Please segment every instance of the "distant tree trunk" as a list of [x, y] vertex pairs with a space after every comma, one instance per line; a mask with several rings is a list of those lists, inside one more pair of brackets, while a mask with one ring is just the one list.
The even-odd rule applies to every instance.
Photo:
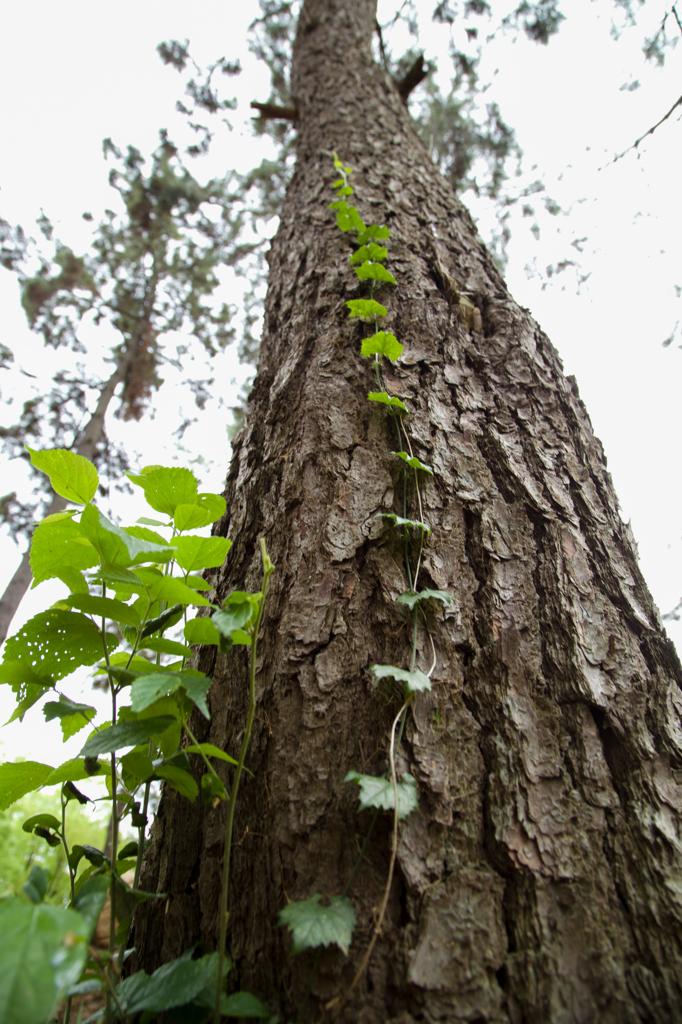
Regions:
[[[85, 427], [80, 440], [75, 448], [76, 453], [92, 461], [104, 436], [104, 422], [108, 406], [119, 383], [125, 380], [132, 361], [131, 357], [125, 350], [115, 371], [103, 386], [94, 412]], [[30, 586], [32, 579], [29, 548], [24, 554], [21, 561], [0, 600], [0, 643], [8, 636], [10, 626], [19, 606]], [[46, 516], [62, 511], [67, 506], [67, 501], [59, 495], [55, 494], [46, 512]]]
[[[295, 48], [293, 95], [299, 115], [298, 160], [273, 245], [259, 370], [227, 480], [228, 515], [220, 527], [235, 543], [216, 583], [219, 594], [260, 585], [259, 537], [264, 536], [276, 567], [265, 617], [254, 738], [236, 821], [228, 940], [237, 984], [256, 993], [287, 1021], [297, 1020], [314, 954], [290, 957], [290, 941], [276, 921], [286, 901], [342, 891], [368, 826], [368, 813], [357, 813], [357, 789], [342, 781], [350, 769], [378, 773], [387, 767], [387, 732], [396, 707], [391, 690], [372, 682], [370, 663], [406, 664], [408, 623], [393, 599], [407, 587], [399, 543], [374, 515], [400, 506], [400, 469], [389, 419], [365, 397], [374, 387], [368, 362], [360, 356], [361, 325], [345, 316], [344, 300], [362, 295], [348, 266], [348, 245], [329, 212], [332, 149], [355, 168], [356, 202], [365, 221], [388, 224], [396, 288], [382, 293], [391, 329], [406, 346], [402, 360], [385, 376], [410, 409], [408, 427], [415, 453], [436, 472], [423, 486], [424, 519], [433, 529], [425, 553], [422, 584], [449, 591], [454, 605], [429, 619], [437, 657], [433, 691], [417, 696], [400, 749], [398, 767], [418, 779], [420, 809], [401, 824], [398, 863], [385, 925], [364, 979], [339, 1018], [349, 1024], [432, 1021], [632, 1024], [682, 1020], [682, 671], [638, 568], [601, 450], [572, 378], [565, 379], [557, 352], [530, 315], [513, 301], [464, 208], [433, 166], [396, 88], [371, 58], [375, 0], [306, 0]], [[196, 942], [215, 948], [224, 808], [207, 810], [164, 791], [141, 886], [169, 894], [167, 903], [145, 903], [135, 924], [136, 963], [150, 971]], [[303, 1020], [329, 1019], [322, 1006], [347, 987], [366, 948], [388, 870], [390, 821], [385, 816], [350, 892], [359, 920], [348, 959], [333, 947], [324, 952]], [[225, 657], [203, 650], [199, 666], [212, 673], [211, 723], [197, 723], [206, 738], [235, 754], [247, 712], [246, 657], [238, 647]], [[460, 323], [456, 297], [470, 295], [482, 318]], [[432, 647], [420, 629], [417, 666], [429, 669]]]

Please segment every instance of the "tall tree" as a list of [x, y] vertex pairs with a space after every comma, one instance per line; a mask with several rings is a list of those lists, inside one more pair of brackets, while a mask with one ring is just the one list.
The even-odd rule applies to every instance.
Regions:
[[[269, 258], [270, 274], [259, 369], [227, 480], [228, 512], [218, 531], [234, 538], [229, 559], [214, 581], [219, 595], [259, 586], [258, 537], [265, 536], [275, 567], [265, 621], [251, 768], [236, 822], [228, 935], [240, 982], [289, 1020], [320, 1020], [329, 1001], [347, 991], [369, 941], [389, 866], [390, 824], [380, 823], [349, 893], [359, 921], [348, 957], [333, 946], [323, 952], [303, 1017], [298, 1017], [314, 958], [308, 952], [293, 958], [276, 916], [287, 901], [342, 892], [368, 826], [346, 772], [384, 770], [396, 698], [367, 671], [372, 662], [404, 664], [408, 621], [394, 598], [409, 587], [397, 542], [375, 515], [402, 509], [393, 427], [380, 406], [365, 401], [373, 380], [360, 353], [361, 328], [345, 315], [345, 300], [362, 296], [348, 264], [348, 246], [327, 209], [334, 149], [356, 169], [357, 205], [364, 222], [382, 221], [391, 229], [390, 269], [399, 285], [377, 293], [405, 353], [386, 375], [386, 390], [401, 397], [411, 411], [405, 427], [416, 455], [435, 469], [422, 494], [423, 518], [433, 529], [422, 556], [422, 584], [450, 593], [453, 605], [418, 629], [417, 666], [426, 671], [436, 650], [433, 690], [415, 700], [397, 756], [398, 768], [417, 779], [420, 808], [400, 825], [397, 865], [383, 928], [367, 970], [336, 1019], [354, 1021], [645, 1022], [678, 1020], [682, 988], [680, 858], [682, 670], [639, 571], [597, 439], [573, 379], [565, 377], [556, 351], [531, 316], [514, 302], [462, 203], [433, 166], [394, 83], [371, 57], [376, 0], [305, 0], [294, 47], [291, 85], [297, 112], [297, 161]], [[136, 963], [149, 970], [201, 939], [209, 949], [216, 941], [223, 808], [192, 808], [169, 790], [162, 799], [143, 878], [143, 887], [170, 894], [167, 905], [145, 904], [135, 925]], [[245, 724], [246, 662], [236, 649], [218, 657], [204, 649], [199, 665], [212, 672], [211, 723], [196, 722], [203, 738], [232, 751]]]
[[[122, 200], [122, 211], [107, 210], [95, 233], [91, 250], [81, 257], [53, 237], [53, 227], [43, 214], [38, 224], [55, 251], [48, 256], [32, 248], [22, 229], [0, 222], [0, 264], [18, 274], [23, 308], [31, 328], [42, 336], [46, 346], [84, 355], [81, 329], [85, 320], [113, 328], [114, 343], [104, 362], [113, 369], [101, 378], [77, 366], [57, 372], [48, 394], [39, 393], [25, 401], [18, 422], [0, 428], [0, 438], [7, 456], [29, 458], [25, 445], [71, 448], [119, 478], [127, 465], [123, 451], [108, 439], [104, 423], [113, 398], [119, 390], [119, 414], [125, 419], [140, 420], [163, 381], [160, 375], [163, 364], [188, 360], [190, 334], [213, 356], [232, 338], [231, 309], [212, 298], [220, 280], [215, 271], [241, 251], [236, 242], [241, 223], [229, 204], [229, 178], [201, 185], [183, 164], [176, 148], [164, 133], [147, 169], [143, 155], [131, 145], [124, 154], [108, 138], [104, 142], [104, 156], [114, 161], [108, 180]], [[36, 518], [61, 511], [68, 503], [58, 495], [48, 500], [43, 474], [33, 473], [37, 489], [29, 502], [22, 502], [12, 493], [0, 501], [0, 520], [11, 527], [15, 537], [29, 533]], [[11, 621], [32, 580], [28, 549], [0, 600], [0, 640], [5, 638]], [[188, 373], [198, 406], [203, 407], [212, 380], [192, 379]], [[173, 352], [171, 338], [182, 331], [186, 335]], [[38, 259], [38, 273], [26, 270]]]

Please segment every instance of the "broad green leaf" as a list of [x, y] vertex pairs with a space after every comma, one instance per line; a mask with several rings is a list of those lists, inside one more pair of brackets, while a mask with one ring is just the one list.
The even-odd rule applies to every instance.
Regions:
[[367, 260], [378, 262], [383, 261], [387, 256], [387, 249], [371, 241], [370, 244], [363, 245], [350, 256], [350, 263], [354, 265]]
[[436, 600], [447, 606], [452, 605], [452, 598], [450, 594], [441, 590], [425, 589], [418, 593], [407, 591], [400, 595], [396, 600], [397, 603], [405, 604], [412, 610], [418, 603], [429, 600]]
[[28, 818], [22, 825], [22, 831], [29, 833], [33, 832], [36, 826], [58, 832], [61, 830], [61, 822], [53, 815], [46, 813], [41, 813]]
[[399, 456], [410, 468], [423, 471], [432, 476], [434, 471], [422, 463], [417, 457], [409, 457], [406, 452], [394, 452], [396, 451], [390, 453]]
[[191, 619], [185, 624], [184, 631], [185, 638], [189, 644], [218, 644], [220, 640], [220, 634], [213, 623], [211, 617], [202, 617]]
[[403, 518], [393, 513], [377, 513], [374, 518], [383, 518], [391, 520], [396, 527], [406, 526], [409, 528], [421, 529], [424, 533], [429, 534], [431, 533], [431, 529], [424, 523], [417, 521]]
[[[89, 504], [83, 512], [81, 519], [81, 527], [85, 535], [99, 553], [102, 563], [112, 563], [126, 567], [140, 561], [148, 561], [151, 557], [156, 562], [168, 562], [175, 556], [175, 547], [135, 535], [131, 532], [120, 528], [111, 523], [106, 517], [93, 506]], [[135, 532], [148, 533], [143, 527], [134, 527]]]
[[86, 770], [85, 761], [81, 758], [75, 758], [68, 761], [51, 771], [42, 785], [49, 786], [70, 781], [81, 781], [91, 777], [94, 774], [103, 775], [110, 771], [110, 766], [101, 763], [94, 772]]
[[158, 736], [177, 723], [174, 717], [165, 715], [159, 717], [121, 722], [100, 731], [90, 736], [80, 752], [80, 757], [97, 757], [101, 754], [110, 753], [137, 745], [153, 736]]
[[380, 331], [373, 335], [363, 340], [361, 347], [361, 354], [366, 357], [378, 354], [384, 356], [392, 361], [396, 361], [400, 356], [404, 347], [391, 332]]
[[5, 1024], [44, 1024], [69, 987], [78, 981], [88, 953], [89, 926], [85, 918], [75, 911], [42, 903], [35, 905], [17, 897], [0, 902], [0, 933], [3, 941], [0, 945], [0, 1020]]
[[179, 505], [196, 503], [198, 495], [197, 479], [189, 469], [177, 467], [150, 466], [143, 469], [140, 474], [126, 474], [131, 481], [143, 488], [148, 504], [157, 511], [172, 517]]
[[222, 537], [209, 537], [187, 536], [176, 538], [174, 542], [179, 550], [176, 556], [177, 564], [188, 573], [206, 568], [218, 567], [222, 565], [232, 545], [232, 541]]
[[50, 689], [54, 681], [51, 675], [36, 673], [30, 664], [19, 660], [5, 659], [0, 665], [0, 684], [10, 684], [14, 691], [18, 692], [20, 687], [28, 684]]
[[169, 640], [164, 638], [153, 638], [140, 641], [140, 648], [157, 653], [174, 654], [184, 658], [192, 656], [192, 649], [178, 642]]
[[89, 579], [91, 583], [105, 584], [116, 589], [125, 588], [141, 594], [145, 588], [136, 574], [118, 565], [114, 565], [110, 563], [105, 563], [94, 573], [89, 575]]
[[358, 236], [357, 242], [362, 246], [372, 239], [383, 240], [390, 238], [390, 230], [385, 226], [373, 225], [369, 225]]
[[365, 230], [365, 226], [359, 215], [357, 209], [342, 199], [329, 204], [329, 208], [336, 210], [337, 220], [337, 227], [342, 231], [355, 230], [361, 232]]
[[80, 571], [71, 567], [63, 567], [56, 573], [56, 577], [66, 584], [71, 594], [88, 594], [89, 590], [87, 582]]
[[109, 875], [100, 875], [93, 878], [89, 878], [80, 889], [74, 901], [73, 909], [83, 916], [89, 926], [89, 937], [93, 934], [98, 921], [109, 891]]
[[87, 614], [101, 616], [119, 623], [136, 627], [140, 625], [140, 615], [136, 609], [117, 600], [92, 595], [72, 594], [69, 599], [70, 605]]
[[79, 523], [70, 517], [55, 521], [43, 522], [36, 527], [31, 544], [30, 561], [33, 578], [32, 588], [47, 579], [58, 577], [67, 570], [80, 571], [99, 564], [98, 553], [87, 538]]
[[[62, 678], [81, 665], [91, 665], [103, 656], [103, 636], [97, 627], [86, 615], [61, 609], [51, 609], [33, 617], [12, 637], [5, 642], [5, 655], [8, 661], [18, 661], [50, 674], [56, 680]], [[119, 639], [112, 633], [106, 633], [107, 649], [118, 647]]]
[[56, 493], [70, 501], [80, 504], [86, 504], [91, 501], [97, 490], [99, 481], [96, 468], [89, 460], [66, 449], [55, 449], [44, 451], [32, 450], [27, 446], [32, 465], [48, 475], [52, 486]]
[[218, 953], [211, 953], [198, 960], [185, 959], [185, 955], [161, 966], [150, 976], [142, 970], [122, 980], [117, 989], [117, 996], [129, 1016], [146, 1010], [157, 1013], [188, 1004], [205, 989], [211, 985], [215, 986], [217, 979]]
[[335, 944], [347, 955], [356, 921], [356, 916], [349, 899], [343, 896], [331, 896], [328, 907], [320, 904], [322, 897], [318, 893], [304, 901], [291, 902], [280, 912], [278, 923], [289, 928], [293, 941], [293, 954], [298, 953], [306, 949]]
[[174, 604], [192, 604], [205, 606], [211, 604], [208, 600], [177, 578], [161, 575], [148, 568], [137, 569], [137, 574], [147, 587], [152, 600], [159, 600]]
[[396, 397], [391, 397], [385, 392], [370, 392], [367, 397], [369, 401], [379, 402], [393, 408], [397, 408], [402, 412], [407, 413], [408, 411], [404, 403]]
[[28, 684], [23, 684], [22, 686], [13, 688], [19, 693], [25, 695], [19, 701], [13, 713], [5, 724], [9, 724], [13, 721], [18, 720], [23, 722], [23, 718], [28, 710], [53, 688], [51, 685], [43, 686]]
[[[360, 788], [360, 809], [377, 808], [393, 812], [395, 805], [393, 784], [390, 778], [370, 776], [351, 771], [346, 776], [344, 781], [357, 783]], [[418, 808], [418, 799], [416, 781], [409, 773], [404, 773], [401, 780], [397, 783], [398, 803], [398, 816], [401, 821]]]
[[[22, 885], [22, 891], [33, 904], [38, 904], [42, 903], [46, 895], [50, 879], [49, 873], [40, 865], [34, 864], [31, 869], [27, 882]], [[57, 838], [57, 846], [60, 842]]]
[[200, 576], [192, 575], [185, 576], [184, 582], [194, 590], [203, 591], [209, 591], [213, 589], [213, 587], [211, 583]]
[[363, 319], [371, 319], [378, 316], [385, 316], [387, 313], [387, 308], [373, 299], [358, 299], [356, 300], [348, 300], [345, 304], [350, 310], [349, 317], [359, 317]]
[[216, 521], [224, 515], [226, 510], [226, 501], [222, 496], [210, 493], [203, 493], [198, 495], [195, 504], [181, 504], [175, 509], [174, 521], [176, 529], [181, 532], [192, 529], [199, 529]]
[[411, 693], [431, 690], [431, 683], [429, 677], [424, 673], [417, 669], [412, 670], [412, 671], [388, 665], [373, 665], [369, 667], [376, 679], [391, 677], [405, 684], [406, 692]]
[[[134, 525], [126, 528], [126, 532], [139, 540], [147, 541], [162, 546], [168, 546], [170, 541], [155, 531], [141, 525]], [[175, 545], [175, 541], [173, 541], [173, 546]]]
[[124, 755], [120, 759], [123, 768], [140, 782], [145, 781], [154, 774], [154, 766], [146, 751], [142, 749], [135, 749]]
[[238, 761], [233, 758], [222, 750], [214, 745], [206, 742], [197, 745], [193, 744], [183, 748], [185, 753], [194, 753], [198, 754], [202, 752], [208, 757], [214, 757], [234, 765], [238, 765]]
[[222, 1015], [235, 1018], [254, 1018], [268, 1020], [272, 1020], [272, 1015], [266, 1006], [255, 996], [246, 992], [238, 992], [222, 998], [220, 1009]]
[[355, 267], [355, 273], [360, 280], [374, 280], [386, 282], [393, 284], [397, 283], [395, 277], [380, 263], [376, 262], [372, 262], [368, 260], [360, 265]]
[[58, 718], [61, 725], [64, 741], [68, 739], [89, 723], [96, 714], [96, 709], [89, 705], [75, 703], [61, 694], [59, 700], [46, 702], [43, 706], [43, 712], [46, 722]]
[[189, 772], [179, 768], [167, 765], [159, 767], [156, 771], [156, 775], [161, 778], [166, 780], [171, 787], [185, 797], [191, 802], [194, 802], [199, 792], [197, 783]]
[[51, 766], [33, 761], [25, 761], [21, 762], [10, 762], [0, 765], [0, 811], [5, 809], [28, 793], [34, 791], [44, 784], [47, 778], [54, 771]]
[[204, 675], [195, 675], [185, 672], [176, 673], [162, 671], [138, 678], [133, 682], [131, 692], [132, 708], [137, 713], [145, 710], [161, 697], [169, 693], [173, 693], [181, 688], [185, 689], [188, 695], [208, 720], [210, 716], [206, 700], [206, 694], [212, 681]]

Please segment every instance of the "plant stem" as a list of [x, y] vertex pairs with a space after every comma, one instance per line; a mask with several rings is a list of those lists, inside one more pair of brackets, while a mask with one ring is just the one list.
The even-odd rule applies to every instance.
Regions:
[[220, 1024], [220, 1011], [227, 930], [229, 879], [233, 826], [235, 810], [241, 775], [243, 770], [250, 740], [256, 705], [255, 685], [258, 638], [266, 597], [269, 577], [274, 568], [267, 554], [264, 539], [260, 539], [263, 563], [263, 588], [257, 616], [252, 633], [249, 674], [249, 706], [245, 731], [228, 804], [224, 844], [222, 889], [221, 893], [218, 973], [216, 989], [216, 996], [213, 1014], [213, 1024]]

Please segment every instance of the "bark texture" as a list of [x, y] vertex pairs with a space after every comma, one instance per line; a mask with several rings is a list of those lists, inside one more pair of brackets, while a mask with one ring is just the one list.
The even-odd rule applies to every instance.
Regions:
[[[294, 51], [293, 94], [299, 116], [298, 161], [272, 249], [260, 367], [227, 480], [228, 516], [218, 529], [235, 540], [227, 563], [216, 577], [217, 592], [259, 587], [261, 534], [276, 565], [263, 631], [254, 740], [236, 819], [228, 942], [236, 984], [257, 994], [287, 1021], [296, 1020], [314, 955], [292, 956], [276, 917], [287, 900], [341, 892], [368, 826], [368, 813], [357, 813], [357, 789], [342, 780], [350, 769], [378, 774], [387, 767], [387, 733], [397, 706], [394, 691], [371, 680], [370, 663], [408, 664], [410, 631], [395, 597], [407, 588], [399, 542], [375, 513], [402, 510], [401, 469], [388, 416], [365, 397], [374, 388], [369, 361], [359, 356], [363, 327], [346, 316], [344, 300], [364, 295], [348, 265], [348, 246], [330, 212], [333, 149], [355, 168], [356, 202], [365, 222], [385, 222], [391, 230], [389, 266], [399, 283], [376, 296], [390, 309], [387, 325], [406, 346], [401, 361], [386, 373], [388, 387], [409, 404], [408, 428], [415, 453], [436, 472], [423, 486], [424, 519], [432, 527], [420, 583], [449, 591], [454, 604], [428, 620], [437, 655], [433, 691], [416, 698], [397, 761], [418, 780], [420, 807], [401, 825], [398, 864], [384, 929], [362, 983], [339, 1019], [364, 1024], [458, 1021], [521, 1024], [632, 1024], [682, 1021], [682, 868], [679, 823], [682, 806], [682, 673], [636, 563], [600, 446], [578, 393], [542, 329], [511, 298], [468, 214], [428, 159], [394, 83], [372, 61], [373, 0], [308, 0]], [[224, 809], [205, 811], [167, 790], [152, 835], [142, 886], [169, 893], [166, 905], [145, 904], [134, 928], [137, 963], [149, 971], [200, 939], [209, 950], [216, 942]], [[303, 1020], [319, 1021], [326, 1001], [345, 990], [366, 947], [387, 874], [391, 823], [385, 816], [350, 892], [359, 920], [349, 958], [333, 948], [324, 952]], [[246, 715], [247, 679], [244, 651], [216, 658], [209, 648], [199, 666], [212, 673], [211, 723], [203, 722], [203, 737], [235, 754]], [[456, 301], [466, 292], [481, 314], [461, 324]], [[427, 632], [420, 628], [417, 665], [427, 671], [432, 659]]]

